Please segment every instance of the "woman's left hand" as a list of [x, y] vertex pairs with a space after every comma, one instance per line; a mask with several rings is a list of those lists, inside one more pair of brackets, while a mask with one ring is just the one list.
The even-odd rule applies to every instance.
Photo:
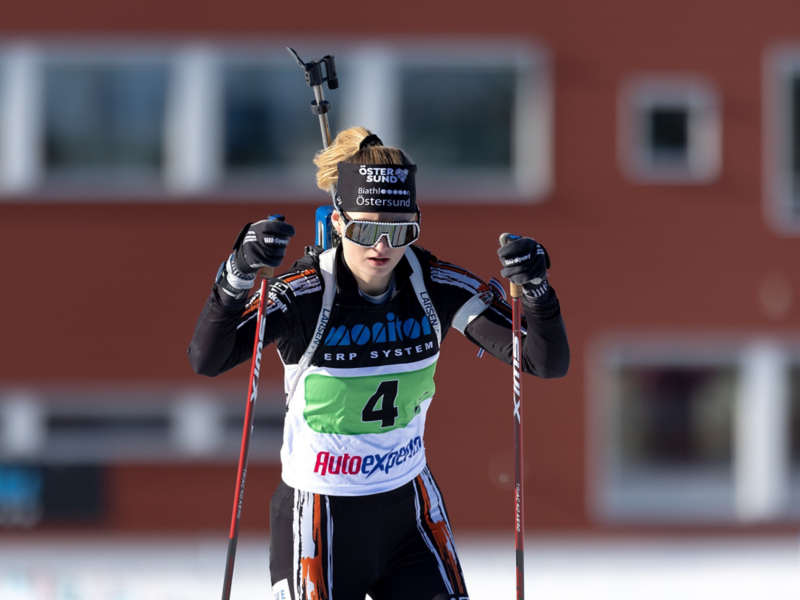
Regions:
[[522, 286], [525, 293], [529, 298], [540, 298], [548, 290], [547, 277], [547, 271], [550, 267], [550, 261], [548, 253], [542, 245], [530, 238], [512, 236], [510, 241], [499, 248], [497, 252], [503, 267], [501, 274], [504, 278], [509, 278], [512, 282]]

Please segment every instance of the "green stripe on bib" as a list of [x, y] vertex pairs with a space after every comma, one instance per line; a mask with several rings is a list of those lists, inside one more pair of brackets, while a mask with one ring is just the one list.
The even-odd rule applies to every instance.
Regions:
[[350, 435], [382, 433], [406, 427], [420, 411], [420, 404], [433, 396], [435, 389], [434, 377], [436, 362], [423, 369], [409, 372], [357, 377], [337, 377], [313, 373], [305, 378], [305, 402], [304, 417], [310, 428], [319, 433]]

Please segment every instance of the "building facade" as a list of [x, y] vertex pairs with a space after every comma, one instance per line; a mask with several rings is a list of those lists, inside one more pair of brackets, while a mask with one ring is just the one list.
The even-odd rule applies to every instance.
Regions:
[[[423, 221], [420, 245], [485, 277], [499, 276], [496, 239], [505, 231], [536, 237], [552, 256], [551, 282], [560, 297], [574, 359], [564, 380], [523, 380], [527, 526], [539, 531], [791, 528], [800, 514], [800, 197], [800, 30], [791, 29], [800, 9], [779, 2], [591, 2], [459, 4], [320, 7], [319, 21], [309, 20], [306, 5], [272, 7], [236, 0], [226, 3], [29, 2], [5, 9], [0, 40], [0, 254], [9, 268], [2, 296], [0, 382], [0, 512], [6, 527], [86, 526], [117, 531], [197, 531], [227, 526], [247, 387], [245, 366], [212, 381], [192, 374], [185, 351], [216, 272], [242, 225], [278, 211], [297, 227], [294, 256], [313, 240], [313, 210], [328, 198], [314, 187], [311, 159], [320, 145], [319, 126], [307, 107], [313, 97], [284, 45], [291, 44], [305, 60], [335, 54], [341, 89], [329, 92], [334, 130], [361, 123], [416, 159]], [[488, 358], [478, 359], [470, 342], [451, 332], [439, 365], [439, 389], [428, 420], [427, 452], [457, 528], [500, 529], [512, 526], [513, 446], [510, 368]], [[277, 460], [283, 409], [281, 364], [272, 355], [263, 371], [243, 527], [268, 528], [268, 501], [280, 475]]]

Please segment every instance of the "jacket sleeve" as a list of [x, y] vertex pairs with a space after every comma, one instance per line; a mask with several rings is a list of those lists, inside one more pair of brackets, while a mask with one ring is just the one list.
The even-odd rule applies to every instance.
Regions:
[[[443, 332], [452, 327], [462, 332], [467, 338], [490, 354], [510, 365], [512, 361], [512, 315], [510, 306], [495, 294], [487, 284], [466, 269], [443, 262], [430, 255], [430, 277], [437, 310], [443, 322]], [[523, 308], [522, 328], [523, 332], [522, 357], [521, 367], [524, 372], [544, 378], [562, 377], [567, 373], [570, 357], [568, 341], [558, 299], [551, 285], [546, 295], [535, 302], [523, 297], [521, 301]]]
[[[197, 322], [188, 351], [189, 360], [196, 373], [212, 377], [225, 372], [251, 358], [254, 346], [257, 316], [261, 300], [259, 291], [252, 295], [249, 300], [239, 308], [228, 308], [220, 301], [218, 287], [214, 286]], [[292, 329], [292, 321], [288, 310], [280, 310], [286, 306], [279, 298], [274, 287], [277, 281], [272, 278], [269, 282], [268, 301], [265, 310], [265, 345], [289, 336]]]
[[[534, 303], [524, 296], [521, 300], [523, 309], [522, 322], [522, 358], [521, 367], [524, 372], [544, 378], [563, 377], [568, 371], [570, 360], [569, 345], [558, 299], [551, 285], [546, 295]], [[512, 315], [511, 308], [503, 299], [495, 298], [491, 305], [469, 323], [464, 332], [466, 337], [489, 353], [510, 365], [512, 361], [513, 340], [512, 335]]]

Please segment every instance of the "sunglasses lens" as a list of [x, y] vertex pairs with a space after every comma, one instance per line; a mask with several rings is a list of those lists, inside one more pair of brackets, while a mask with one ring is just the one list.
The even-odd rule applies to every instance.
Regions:
[[393, 238], [390, 237], [390, 246], [395, 247], [401, 247], [406, 246], [414, 242], [418, 237], [418, 227], [416, 223], [411, 223], [396, 227], [395, 234]]
[[345, 234], [347, 238], [360, 245], [370, 247], [376, 244], [379, 238], [379, 229], [372, 223], [353, 221], [348, 224]]
[[414, 242], [418, 237], [418, 223], [383, 223], [364, 221], [350, 221], [345, 230], [345, 237], [360, 246], [369, 247], [376, 245], [382, 236], [386, 236], [389, 246], [395, 248], [406, 246]]

